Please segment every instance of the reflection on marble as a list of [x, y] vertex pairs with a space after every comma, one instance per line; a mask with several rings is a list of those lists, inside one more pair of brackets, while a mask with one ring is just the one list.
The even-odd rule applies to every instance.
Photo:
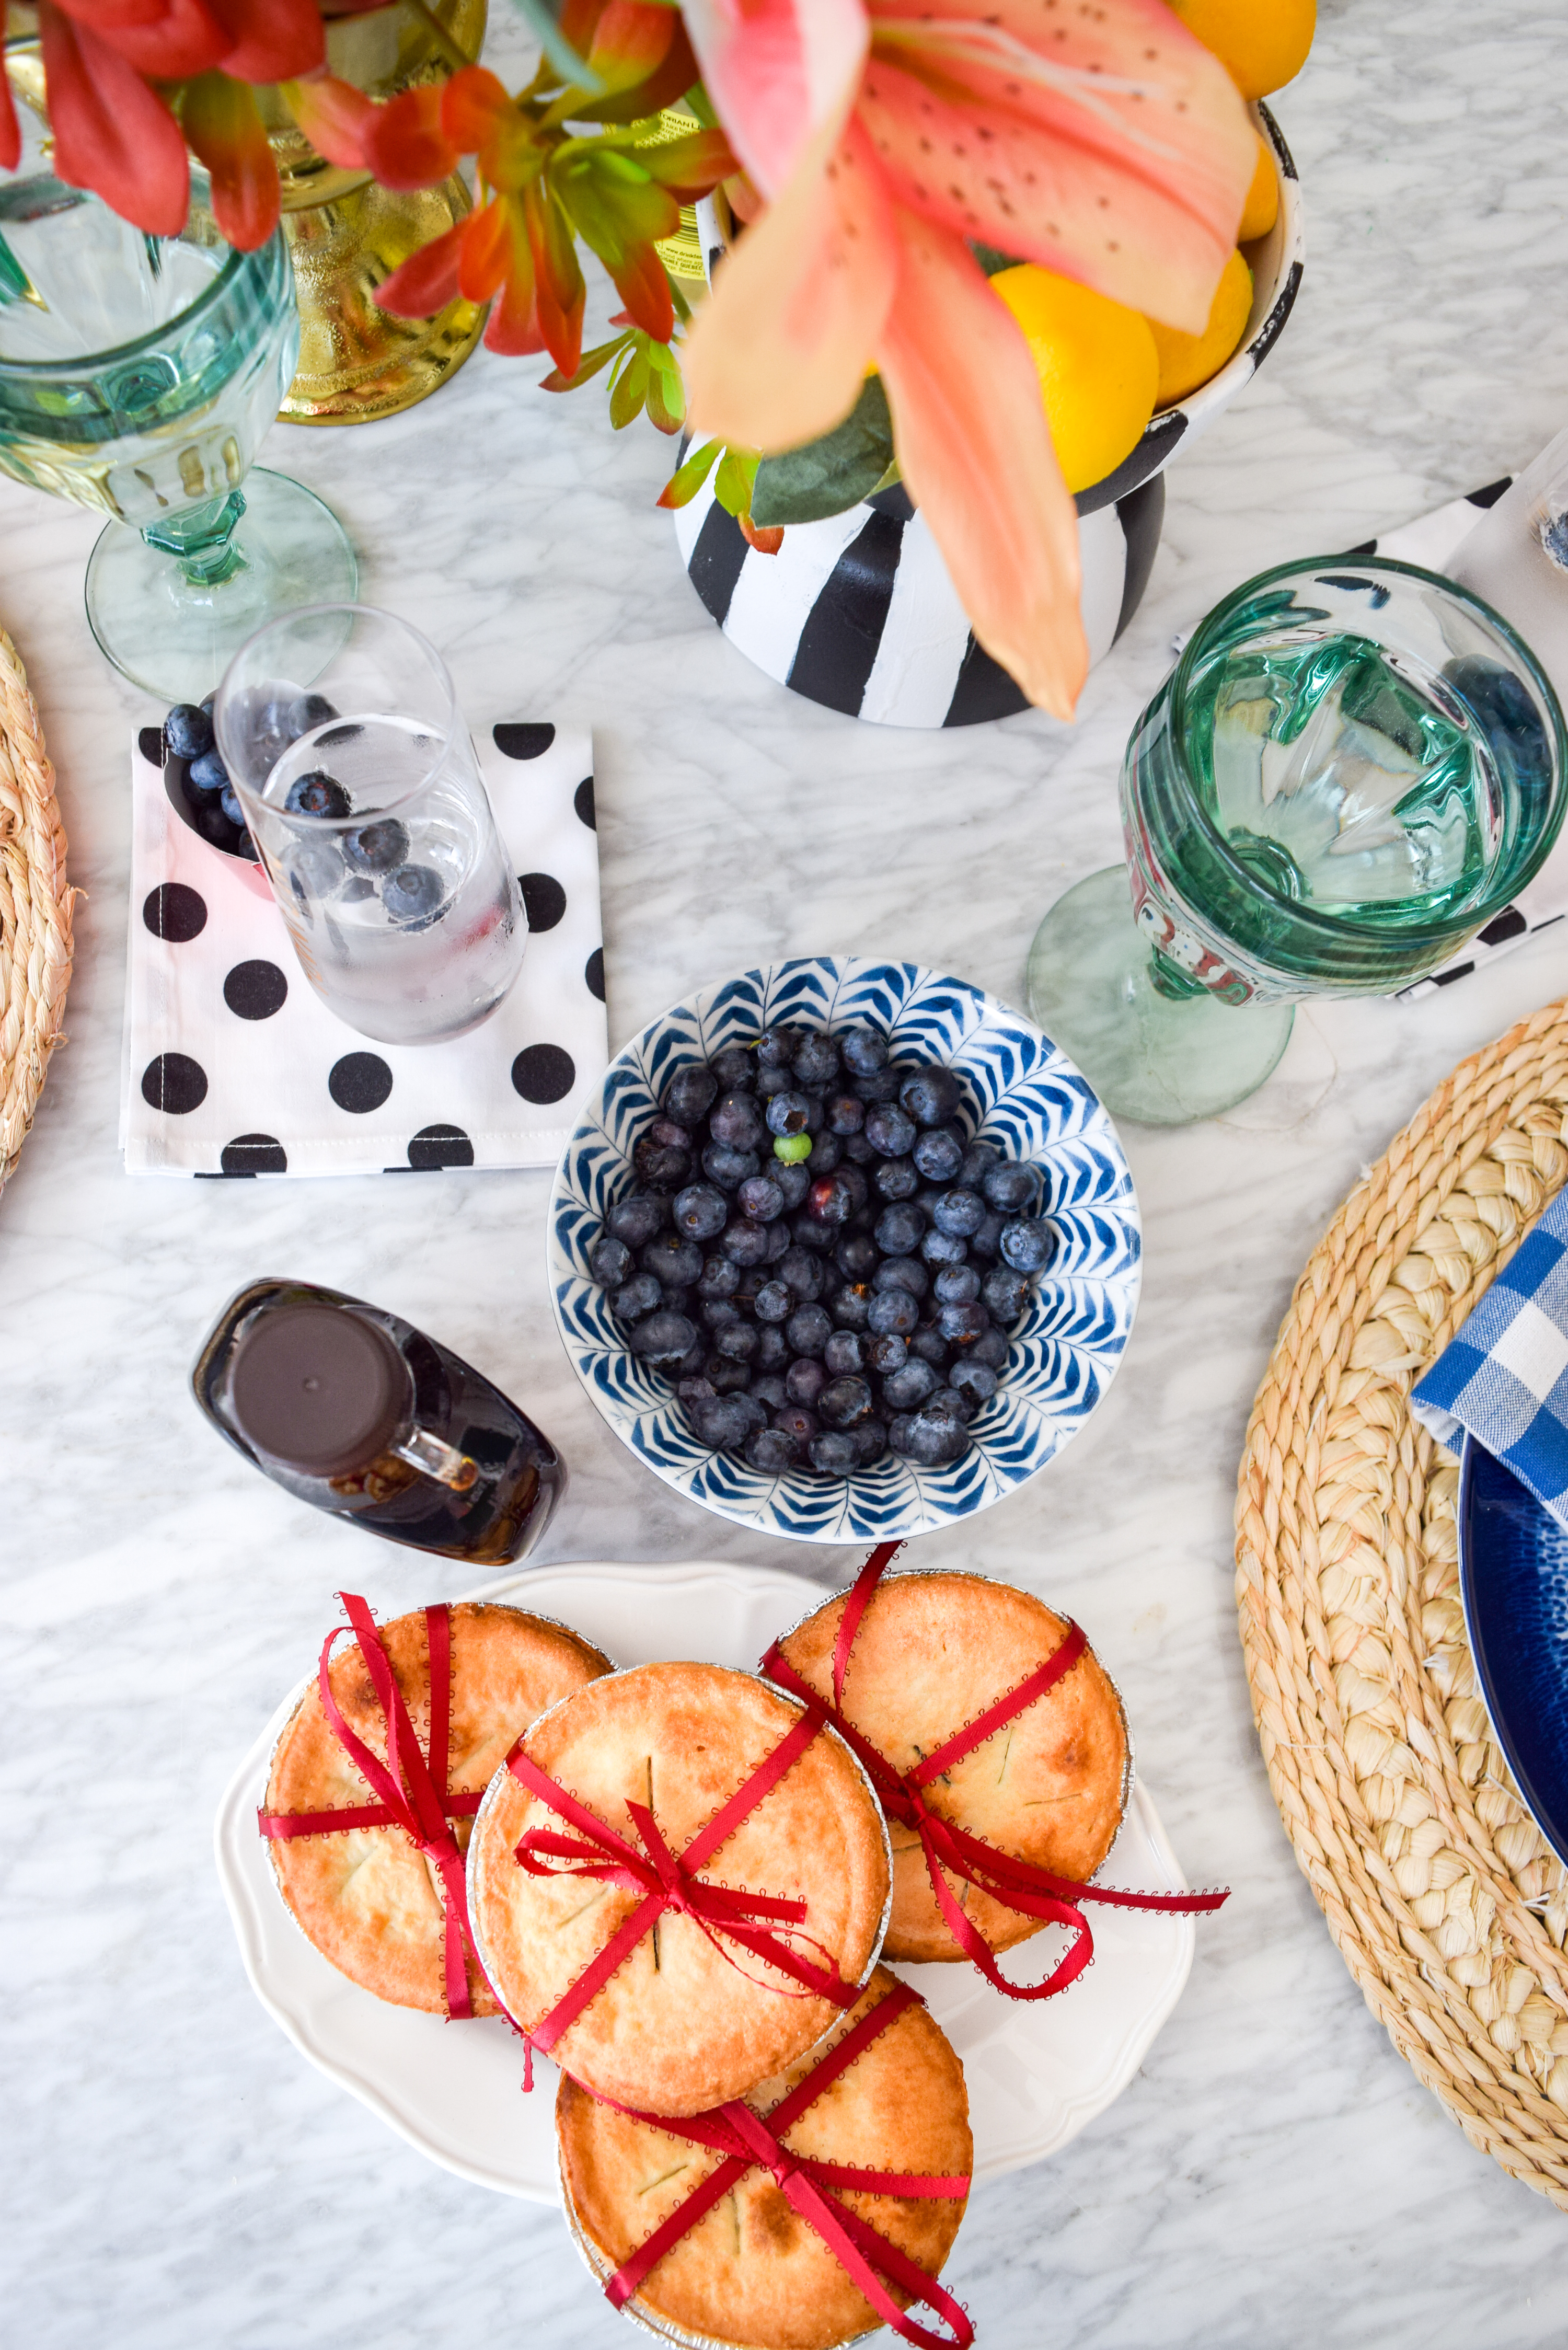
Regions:
[[[544, 1174], [277, 1185], [128, 1181], [114, 1151], [128, 851], [124, 730], [156, 714], [98, 661], [80, 609], [94, 518], [0, 483], [0, 609], [33, 672], [57, 764], [82, 908], [68, 1032], [0, 1218], [0, 1327], [7, 1431], [3, 1591], [7, 1816], [6, 2319], [28, 2349], [275, 2350], [280, 2344], [414, 2350], [524, 2335], [533, 2350], [595, 2350], [628, 2341], [546, 2212], [494, 2199], [436, 2171], [303, 2064], [249, 1997], [210, 1865], [210, 1818], [235, 1754], [311, 1655], [345, 1582], [389, 1613], [462, 1585], [292, 1503], [223, 1451], [183, 1392], [195, 1342], [225, 1296], [254, 1274], [288, 1271], [374, 1296], [440, 1334], [527, 1402], [571, 1458], [574, 1486], [547, 1538], [550, 1557], [782, 1556], [639, 1473], [578, 1391], [550, 1326], [543, 1274]], [[469, 706], [499, 700], [596, 727], [612, 1044], [701, 980], [782, 951], [896, 950], [1018, 999], [1032, 928], [1058, 889], [1117, 854], [1113, 781], [1120, 744], [1182, 628], [1249, 570], [1359, 538], [1527, 460], [1562, 423], [1568, 360], [1562, 117], [1568, 27], [1539, 6], [1324, 3], [1315, 57], [1278, 105], [1308, 197], [1309, 265], [1294, 319], [1255, 386], [1170, 473], [1167, 534], [1146, 606], [1066, 733], [1036, 714], [953, 737], [858, 727], [771, 685], [705, 619], [652, 503], [669, 452], [645, 428], [611, 434], [597, 397], [541, 398], [532, 365], [477, 357], [432, 406], [355, 432], [275, 432], [265, 454], [331, 499], [365, 556], [365, 594], [408, 614], [447, 651]], [[940, 1552], [1018, 1579], [1078, 1614], [1127, 1691], [1145, 1773], [1192, 1877], [1237, 1888], [1200, 1937], [1189, 1990], [1131, 2089], [1059, 2158], [978, 2192], [950, 2272], [992, 2350], [1235, 2344], [1530, 2345], [1562, 2339], [1568, 2221], [1474, 2152], [1389, 2048], [1336, 1956], [1278, 1824], [1254, 1742], [1231, 1604], [1230, 1503], [1245, 1414], [1297, 1270], [1349, 1182], [1459, 1056], [1568, 983], [1568, 944], [1553, 932], [1437, 999], [1308, 1009], [1277, 1077], [1227, 1120], [1175, 1134], [1126, 1130], [1148, 1232], [1144, 1304], [1110, 1399], [1059, 1465]], [[788, 1564], [826, 1581], [836, 1561], [790, 1546]]]

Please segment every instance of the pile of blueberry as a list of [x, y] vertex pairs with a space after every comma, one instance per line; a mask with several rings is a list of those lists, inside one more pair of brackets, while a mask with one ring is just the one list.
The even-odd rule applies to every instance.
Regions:
[[971, 1445], [969, 1423], [997, 1388], [1012, 1330], [1055, 1247], [1040, 1171], [966, 1134], [959, 1082], [946, 1066], [894, 1066], [886, 1039], [865, 1029], [833, 1036], [778, 1026], [675, 1075], [633, 1153], [639, 1188], [610, 1206], [588, 1259], [635, 1355], [672, 1379], [699, 1440], [771, 1474], [803, 1466], [843, 1477], [892, 1451], [925, 1468], [955, 1462]]
[[[395, 818], [382, 817], [328, 839], [308, 842], [294, 860], [304, 882], [317, 896], [353, 900], [378, 893], [391, 921], [410, 930], [426, 928], [441, 911], [445, 886], [435, 868], [410, 861], [408, 827]], [[165, 752], [186, 764], [185, 777], [195, 828], [216, 846], [251, 860], [256, 856], [243, 810], [214, 739], [211, 695], [199, 705], [182, 703], [170, 710], [163, 724]], [[308, 692], [267, 700], [254, 715], [252, 728], [261, 754], [275, 761], [303, 735], [335, 720], [339, 713], [324, 695]], [[317, 767], [295, 778], [282, 804], [287, 812], [341, 820], [353, 813], [351, 796], [340, 780]]]
[[166, 755], [185, 763], [184, 780], [194, 827], [206, 838], [224, 851], [254, 860], [255, 852], [242, 808], [215, 742], [212, 715], [213, 697], [210, 695], [199, 704], [180, 703], [168, 712], [162, 730]]

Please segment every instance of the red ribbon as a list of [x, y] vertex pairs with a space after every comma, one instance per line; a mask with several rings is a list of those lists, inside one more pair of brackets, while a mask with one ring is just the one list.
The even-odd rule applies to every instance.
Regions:
[[404, 1701], [366, 1602], [357, 1595], [339, 1594], [381, 1709], [387, 1730], [388, 1769], [364, 1744], [346, 1723], [332, 1693], [328, 1669], [332, 1648], [346, 1627], [335, 1627], [320, 1650], [317, 1684], [324, 1710], [338, 1742], [381, 1800], [376, 1804], [296, 1814], [257, 1814], [260, 1834], [269, 1840], [290, 1840], [361, 1827], [399, 1827], [437, 1867], [444, 1888], [444, 1964], [447, 2007], [452, 2018], [472, 2017], [466, 1960], [483, 1975], [469, 1921], [463, 1861], [449, 1820], [477, 1814], [484, 1792], [448, 1792], [451, 1631], [449, 1611], [445, 1604], [425, 1607], [431, 1685], [430, 1756], [422, 1755]]
[[[770, 1897], [709, 1882], [697, 1874], [787, 1773], [824, 1727], [826, 1718], [815, 1702], [678, 1856], [671, 1852], [649, 1806], [626, 1802], [639, 1846], [621, 1837], [535, 1764], [518, 1743], [506, 1765], [517, 1781], [576, 1831], [575, 1836], [539, 1827], [525, 1830], [515, 1849], [515, 1859], [532, 1875], [597, 1877], [644, 1897], [553, 2009], [527, 2035], [540, 2050], [549, 2051], [668, 1908], [691, 1918], [727, 1962], [744, 1974], [719, 1938], [737, 1943], [805, 1987], [783, 1996], [819, 1995], [847, 2010], [861, 1997], [861, 1987], [845, 1983], [825, 1947], [800, 1930], [808, 1910], [805, 1899]], [[828, 1963], [817, 1968], [790, 1947], [787, 1936], [809, 1943]], [[783, 1934], [769, 1929], [764, 1919], [783, 1927]]]
[[[963, 2199], [971, 2189], [969, 2176], [940, 2177], [900, 2174], [826, 2162], [793, 2153], [783, 2143], [784, 2134], [907, 2008], [923, 2004], [916, 1991], [900, 1983], [871, 2011], [765, 2118], [739, 2100], [684, 2120], [615, 2107], [650, 2126], [723, 2154], [725, 2158], [606, 2283], [604, 2291], [615, 2308], [623, 2307], [670, 2249], [753, 2168], [768, 2169], [791, 2207], [823, 2241], [885, 2324], [919, 2350], [969, 2350], [974, 2331], [963, 2308], [898, 2246], [824, 2189], [844, 2189], [928, 2199]], [[907, 2318], [882, 2279], [903, 2288], [913, 2303], [926, 2303], [951, 2330], [944, 2336]]]
[[[887, 1815], [918, 1833], [942, 1919], [966, 1956], [995, 1988], [1014, 2000], [1037, 2000], [1058, 1994], [1075, 1980], [1093, 1960], [1093, 1934], [1080, 1905], [1089, 1901], [1139, 1909], [1189, 1914], [1217, 1909], [1229, 1897], [1228, 1889], [1199, 1894], [1158, 1894], [1079, 1884], [1004, 1852], [930, 1808], [923, 1789], [1037, 1700], [1078, 1663], [1087, 1648], [1085, 1636], [1070, 1619], [1067, 1638], [1043, 1665], [907, 1773], [901, 1773], [843, 1714], [844, 1686], [854, 1640], [880, 1577], [902, 1544], [891, 1542], [872, 1552], [849, 1594], [834, 1648], [832, 1705], [826, 1705], [795, 1671], [775, 1640], [759, 1669], [830, 1721], [863, 1762]], [[950, 1888], [944, 1869], [967, 1881], [1018, 1914], [1069, 1928], [1075, 1938], [1054, 1970], [1039, 1985], [1016, 1985], [1002, 1976], [993, 1953]]]

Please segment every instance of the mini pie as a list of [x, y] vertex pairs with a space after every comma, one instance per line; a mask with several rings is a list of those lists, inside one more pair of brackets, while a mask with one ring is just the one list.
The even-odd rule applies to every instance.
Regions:
[[[882, 1577], [857, 1627], [844, 1685], [844, 1716], [900, 1772], [909, 1771], [1046, 1661], [1068, 1635], [1065, 1620], [1025, 1591], [971, 1574], [920, 1571]], [[921, 1791], [929, 1808], [1006, 1852], [1078, 1883], [1086, 1883], [1106, 1857], [1120, 1825], [1130, 1784], [1129, 1745], [1121, 1699], [1091, 1649], [1041, 1698]], [[919, 1835], [908, 1825], [890, 1821], [894, 1890], [885, 1955], [893, 1961], [959, 1960], [964, 1955], [940, 1915]], [[834, 1648], [846, 1600], [842, 1596], [820, 1608], [780, 1643], [785, 1659], [809, 1687], [831, 1702]], [[948, 1871], [952, 1891], [992, 1951], [1005, 1950], [1039, 1931], [1041, 1925]]]
[[[315, 1947], [350, 1979], [389, 2003], [445, 2012], [443, 1896], [439, 1873], [399, 1827], [376, 1825], [267, 1843], [282, 1898]], [[481, 1792], [522, 1730], [566, 1694], [612, 1669], [608, 1659], [578, 1635], [509, 1606], [458, 1602], [449, 1607], [451, 1646], [447, 1793]], [[278, 1739], [272, 1759], [265, 1808], [274, 1814], [302, 1814], [364, 1805], [378, 1799], [331, 1729], [314, 1678]], [[422, 1752], [428, 1756], [431, 1721], [429, 1651], [425, 1612], [421, 1608], [377, 1627]], [[359, 1647], [351, 1639], [339, 1647], [329, 1668], [333, 1697], [349, 1729], [379, 1760], [386, 1761], [388, 1732]], [[497, 2004], [482, 1981], [470, 1985], [475, 2013], [495, 2013]], [[462, 1817], [453, 1823], [460, 1848], [466, 1844], [472, 1823]]]
[[[651, 2330], [685, 2344], [749, 2350], [830, 2350], [882, 2322], [824, 2241], [791, 2206], [768, 2172], [755, 2167], [655, 2265], [626, 2308]], [[805, 2158], [925, 2177], [968, 2176], [973, 2160], [966, 2088], [959, 2058], [923, 2005], [908, 2007], [781, 2136], [785, 2150]], [[725, 2158], [599, 2103], [564, 2076], [556, 2105], [560, 2169], [568, 2223], [600, 2282], [614, 2274]], [[898, 2198], [858, 2190], [830, 2190], [830, 2196], [867, 2222], [934, 2277], [949, 2256], [966, 2207], [961, 2199]], [[821, 2048], [749, 2093], [745, 2102], [764, 2116], [870, 2009], [897, 1989], [896, 1979], [878, 1966], [861, 2001]], [[901, 2306], [909, 2297], [888, 2286]]]
[[[720, 1934], [716, 1941], [691, 1917], [668, 1908], [547, 2052], [597, 2093], [634, 2107], [685, 2116], [735, 2097], [794, 2060], [835, 2022], [842, 2010]], [[671, 1853], [678, 1856], [800, 1721], [803, 1709], [751, 1675], [696, 1662], [648, 1664], [582, 1688], [517, 1742], [535, 1764], [618, 1835], [638, 1844], [627, 1800], [649, 1806]], [[881, 1814], [862, 1771], [836, 1734], [825, 1727], [697, 1875], [710, 1883], [807, 1901], [806, 1918], [790, 1939], [797, 1955], [856, 1985], [864, 1981], [879, 1950], [889, 1890], [888, 1848]], [[514, 1856], [525, 1829], [575, 1833], [506, 1769], [493, 1782], [469, 1848], [470, 1909], [479, 1950], [497, 1996], [524, 2031], [540, 2025], [645, 1896], [584, 1875], [531, 1876]]]

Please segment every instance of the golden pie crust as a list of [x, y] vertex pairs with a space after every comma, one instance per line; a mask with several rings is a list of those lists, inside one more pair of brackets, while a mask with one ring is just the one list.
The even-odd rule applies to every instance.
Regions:
[[[691, 1917], [667, 1909], [548, 2053], [597, 2093], [639, 2108], [687, 2116], [739, 2095], [805, 2053], [841, 2012], [737, 1944], [713, 1941]], [[801, 1709], [752, 1675], [699, 1663], [662, 1662], [622, 1671], [578, 1691], [520, 1741], [534, 1762], [619, 1836], [637, 1843], [626, 1800], [649, 1804], [671, 1851], [678, 1856], [799, 1721]], [[836, 1733], [823, 1730], [699, 1874], [711, 1881], [808, 1902], [797, 1950], [818, 1967], [831, 1960], [847, 1983], [863, 1981], [879, 1950], [890, 1883], [884, 1821], [861, 1770]], [[526, 2030], [552, 2011], [645, 1895], [582, 1876], [534, 1877], [516, 1863], [514, 1848], [527, 1827], [571, 1832], [506, 1770], [493, 1783], [469, 1850], [470, 1907], [481, 1954], [502, 2003]]]
[[[627, 2308], [647, 2325], [678, 2342], [744, 2350], [830, 2350], [882, 2322], [820, 2237], [793, 2209], [768, 2172], [754, 2168], [656, 2264]], [[908, 2174], [967, 2177], [973, 2163], [966, 2088], [959, 2058], [927, 2010], [911, 2004], [783, 2135], [785, 2148], [803, 2157]], [[614, 2274], [724, 2158], [598, 2103], [564, 2076], [556, 2105], [560, 2169], [568, 2222], [600, 2282]], [[826, 2190], [935, 2277], [950, 2251], [966, 2206], [960, 2199], [900, 2198], [855, 2190]], [[861, 2002], [820, 2049], [749, 2093], [746, 2102], [763, 2116], [874, 2006], [898, 1987], [894, 1977], [878, 1966]], [[889, 2285], [901, 2307], [909, 2296]]]
[[[445, 2012], [444, 1900], [439, 1872], [399, 1828], [363, 1827], [267, 1843], [282, 1898], [314, 1946], [352, 1981], [391, 2004]], [[513, 1607], [485, 1603], [454, 1603], [449, 1607], [451, 1638], [448, 1792], [481, 1792], [523, 1730], [562, 1698], [612, 1669], [609, 1659], [580, 1636]], [[303, 1814], [366, 1804], [379, 1800], [336, 1738], [313, 1678], [274, 1748], [265, 1806], [270, 1814]], [[427, 1624], [422, 1608], [377, 1627], [423, 1753], [428, 1753], [431, 1714]], [[358, 1644], [341, 1643], [329, 1668], [334, 1700], [351, 1731], [384, 1762], [388, 1742], [381, 1711]], [[498, 2006], [482, 1980], [469, 1982], [475, 2013], [495, 2014]], [[472, 1819], [453, 1822], [460, 1849], [472, 1833]]]
[[[1068, 1635], [1067, 1622], [1026, 1591], [966, 1573], [913, 1572], [881, 1579], [857, 1630], [845, 1682], [845, 1718], [902, 1773], [909, 1771], [1048, 1659]], [[929, 1808], [1006, 1852], [1078, 1883], [1087, 1882], [1108, 1854], [1125, 1812], [1131, 1774], [1127, 1725], [1118, 1693], [1090, 1648], [1041, 1699], [922, 1791]], [[964, 1955], [942, 1918], [916, 1831], [889, 1821], [893, 1859], [893, 1908], [883, 1954], [892, 1961], [960, 1960]], [[816, 1611], [780, 1643], [786, 1659], [807, 1685], [831, 1702], [833, 1652], [846, 1600], [841, 1596]], [[1041, 1926], [948, 1871], [948, 1883], [992, 1950], [1005, 1950], [1041, 1930]]]

